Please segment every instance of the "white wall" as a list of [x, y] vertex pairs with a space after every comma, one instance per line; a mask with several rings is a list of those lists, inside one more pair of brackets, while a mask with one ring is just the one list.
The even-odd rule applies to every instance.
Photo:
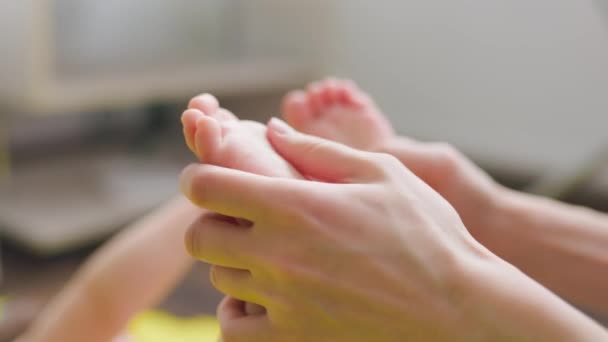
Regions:
[[592, 0], [408, 0], [360, 1], [336, 0], [334, 43], [327, 66], [327, 72], [354, 78], [373, 94], [401, 133], [427, 138], [450, 141], [473, 155], [495, 162], [535, 168], [571, 164], [587, 151], [608, 142], [608, 11], [602, 13]]
[[[216, 89], [235, 88], [234, 92], [254, 88], [264, 90], [283, 83], [300, 82], [318, 66], [319, 55], [326, 50], [317, 46], [323, 42], [324, 12], [318, 10], [326, 1], [316, 0], [285, 2], [281, 0], [235, 1], [213, 0], [201, 1], [179, 0], [168, 1], [160, 0], [25, 0], [21, 1], [0, 1], [0, 111], [7, 105], [12, 105], [25, 112], [59, 112], [100, 107], [111, 101], [136, 104], [149, 98], [165, 98], [194, 93], [192, 88], [207, 88], [217, 84]], [[204, 68], [215, 68], [211, 72], [199, 71]], [[192, 66], [192, 72], [178, 72]]]
[[223, 47], [233, 42], [222, 42], [221, 21], [227, 19], [223, 9], [228, 6], [221, 0], [193, 1], [181, 0], [168, 1], [160, 0], [52, 0], [52, 16], [55, 26], [56, 57], [58, 73], [79, 77], [90, 74], [122, 71], [133, 72], [183, 63], [200, 64], [200, 60], [213, 61], [226, 57]]
[[26, 27], [29, 23], [24, 19], [30, 8], [30, 2], [26, 1], [0, 1], [0, 105], [4, 103], [12, 102], [14, 97], [22, 94], [23, 90], [26, 86], [25, 82], [26, 76], [27, 60], [26, 62], [27, 50], [26, 43], [28, 39]]

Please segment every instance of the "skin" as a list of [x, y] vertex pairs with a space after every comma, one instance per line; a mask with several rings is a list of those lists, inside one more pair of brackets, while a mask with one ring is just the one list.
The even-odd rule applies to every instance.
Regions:
[[392, 127], [386, 118], [381, 112], [371, 98], [352, 81], [330, 78], [325, 80], [312, 83], [305, 90], [295, 90], [286, 95], [282, 104], [282, 112], [286, 121], [299, 131], [342, 143], [354, 148], [365, 150], [373, 150], [388, 143], [395, 137]]
[[480, 240], [495, 251], [499, 255], [515, 265], [561, 296], [595, 314], [608, 318], [608, 241], [608, 216], [586, 208], [567, 205], [554, 201], [507, 190], [499, 204], [502, 215], [494, 218], [494, 223], [489, 230], [479, 233]]
[[[134, 315], [157, 304], [175, 286], [192, 264], [192, 259], [185, 251], [183, 239], [186, 230], [202, 211], [181, 197], [168, 203], [111, 240], [92, 256], [39, 316], [27, 333], [21, 338], [25, 341], [108, 341], [121, 332]], [[205, 94], [192, 99], [182, 118], [186, 132], [187, 144], [203, 162], [275, 177], [301, 177], [292, 167], [275, 153], [265, 138], [266, 126], [255, 122], [239, 122], [233, 114], [221, 108], [214, 97]], [[259, 314], [264, 312], [264, 308], [247, 302], [247, 314]], [[98, 320], [101, 311], [108, 319]], [[255, 151], [257, 158], [251, 159], [251, 151]], [[198, 135], [198, 148], [193, 142]]]
[[[608, 287], [606, 255], [608, 218], [594, 211], [508, 191], [498, 186], [480, 170], [454, 149], [444, 144], [418, 142], [394, 135], [380, 111], [370, 98], [351, 82], [332, 79], [314, 83], [305, 91], [294, 91], [285, 97], [282, 110], [286, 119], [299, 130], [370, 150], [392, 154], [417, 175], [449, 201], [455, 208], [473, 236], [491, 250], [570, 301], [598, 313], [608, 313], [608, 304], [603, 289]], [[184, 251], [182, 233], [200, 212], [184, 199], [176, 199], [127, 230], [108, 243], [88, 261], [40, 317], [25, 341], [45, 340], [44, 336], [54, 336], [63, 341], [106, 341], [121, 331], [133, 314], [152, 306], [174, 286], [193, 261]], [[217, 113], [219, 122], [234, 118], [233, 114], [220, 109], [216, 99], [206, 94], [190, 100], [189, 108], [198, 111], [185, 113], [182, 119], [186, 141], [193, 152], [199, 154], [194, 144], [198, 118], [205, 113]], [[129, 260], [142, 260], [165, 267], [156, 267], [154, 272], [136, 272], [144, 269]], [[108, 319], [99, 322], [96, 311], [107, 312]], [[258, 127], [255, 137], [262, 138], [264, 130]], [[225, 300], [238, 306], [244, 303]], [[273, 171], [276, 167], [262, 170]], [[287, 165], [283, 170], [291, 171]]]
[[[131, 318], [136, 314], [152, 307], [162, 300], [175, 286], [190, 268], [194, 260], [185, 251], [183, 237], [188, 226], [202, 211], [179, 196], [130, 226], [107, 243], [91, 256], [38, 316], [19, 341], [101, 341], [105, 342], [111, 340], [123, 331]], [[188, 107], [193, 110], [218, 112], [218, 104], [216, 98], [205, 96], [197, 96], [190, 101]], [[231, 113], [223, 110], [217, 114], [218, 118], [227, 119], [235, 119]], [[118, 336], [116, 340], [126, 340], [127, 336]], [[100, 311], [107, 318], [99, 320]]]
[[127, 323], [135, 314], [160, 302], [179, 281], [190, 267], [193, 261], [183, 248], [183, 236], [190, 223], [200, 215], [202, 210], [192, 205], [183, 197], [179, 196], [124, 230], [92, 255], [56, 297], [50, 302], [25, 334], [19, 341], [27, 342], [42, 341], [107, 342], [124, 330]]
[[567, 300], [601, 316], [608, 316], [608, 273], [608, 215], [599, 212], [509, 190], [497, 184], [481, 170], [455, 149], [445, 143], [424, 143], [402, 137], [398, 137], [387, 127], [385, 118], [369, 96], [348, 80], [328, 79], [311, 84], [306, 91], [301, 90], [292, 92], [285, 97], [282, 107], [285, 119], [299, 131], [333, 140], [366, 150], [387, 153], [394, 156], [441, 195], [455, 208], [473, 237], [494, 253], [511, 263]]
[[[407, 339], [422, 340], [599, 340], [608, 338], [607, 332], [553, 294], [490, 252], [471, 237], [454, 209], [443, 198], [391, 156], [354, 150], [343, 145], [297, 133], [276, 119], [269, 124], [268, 139], [278, 153], [303, 175], [316, 181], [270, 178], [207, 165], [192, 165], [183, 171], [182, 192], [197, 205], [226, 216], [243, 218], [251, 222], [247, 230], [233, 225], [212, 215], [205, 215], [190, 228], [187, 237], [188, 250], [199, 259], [213, 264], [212, 279], [214, 286], [230, 296], [217, 309], [224, 341], [297, 341], [314, 339], [318, 341], [399, 341]], [[246, 316], [238, 299], [262, 303], [268, 311], [265, 315]]]
[[484, 226], [480, 222], [482, 217], [494, 215], [491, 204], [499, 195], [499, 186], [481, 170], [447, 144], [439, 143], [423, 143], [410, 139], [396, 136], [382, 113], [370, 97], [351, 81], [330, 78], [310, 84], [306, 90], [291, 91], [285, 98], [282, 105], [285, 120], [297, 130], [304, 133], [339, 142], [349, 146], [368, 151], [387, 153], [396, 157], [408, 168], [438, 192], [454, 206], [467, 226]]
[[[221, 166], [273, 177], [302, 178], [300, 174], [278, 155], [272, 148], [265, 137], [266, 127], [258, 122], [239, 120], [231, 113], [220, 107], [216, 98], [208, 94], [204, 94], [190, 100], [190, 108], [183, 113], [184, 133], [187, 145], [195, 153], [202, 163]], [[247, 301], [244, 305], [246, 313], [253, 315], [265, 313], [264, 307]], [[231, 218], [223, 218], [223, 220], [235, 220]]]

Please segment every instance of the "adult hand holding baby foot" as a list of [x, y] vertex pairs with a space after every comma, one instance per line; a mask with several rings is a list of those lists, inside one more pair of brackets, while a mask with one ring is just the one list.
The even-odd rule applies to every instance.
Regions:
[[479, 168], [474, 165], [455, 149], [444, 143], [426, 143], [395, 135], [387, 119], [370, 96], [350, 80], [328, 78], [310, 84], [306, 90], [296, 90], [289, 93], [283, 98], [282, 109], [283, 116], [287, 122], [300, 132], [339, 142], [351, 147], [368, 151], [387, 153], [397, 157], [401, 162], [442, 196], [456, 209], [471, 233], [477, 239], [488, 236], [487, 231], [495, 226], [494, 222], [488, 222], [495, 214], [500, 187]]
[[[193, 98], [182, 116], [184, 135], [187, 145], [203, 163], [221, 166], [262, 175], [277, 177], [301, 178], [300, 174], [296, 171], [272, 149], [266, 138], [266, 127], [258, 122], [243, 120], [238, 120], [234, 114], [219, 106], [218, 100], [210, 94], [203, 94]], [[243, 305], [247, 314], [264, 314], [264, 308], [258, 305], [248, 302]], [[230, 221], [234, 225], [239, 224], [243, 226], [244, 221], [218, 215], [212, 215], [213, 218], [225, 221]], [[205, 222], [209, 215], [205, 214], [201, 222]]]
[[395, 135], [385, 117], [368, 94], [351, 81], [331, 78], [310, 84], [306, 90], [291, 91], [284, 99], [282, 109], [286, 121], [299, 131], [340, 142], [352, 147], [390, 154], [396, 157], [417, 176], [428, 184], [453, 206], [474, 238], [502, 258], [513, 264], [544, 285], [569, 301], [602, 317], [608, 317], [608, 296], [604, 295], [608, 282], [606, 267], [605, 251], [608, 244], [608, 216], [543, 198], [516, 192], [499, 185], [457, 150], [444, 143], [426, 143]]
[[[196, 204], [224, 215], [246, 219], [252, 223], [250, 227], [242, 229], [214, 216], [205, 216], [191, 227], [186, 241], [194, 257], [214, 264], [212, 280], [217, 288], [231, 296], [224, 300], [218, 310], [224, 342], [241, 341], [360, 341], [529, 339], [534, 340], [595, 340], [605, 336], [603, 331], [567, 304], [481, 246], [470, 236], [454, 210], [447, 202], [394, 158], [387, 155], [358, 151], [339, 144], [297, 133], [276, 120], [269, 125], [268, 138], [275, 150], [301, 174], [318, 182], [261, 176], [212, 165], [191, 165], [182, 174], [182, 191]], [[264, 315], [247, 316], [239, 301], [232, 298], [264, 304], [268, 312]]]

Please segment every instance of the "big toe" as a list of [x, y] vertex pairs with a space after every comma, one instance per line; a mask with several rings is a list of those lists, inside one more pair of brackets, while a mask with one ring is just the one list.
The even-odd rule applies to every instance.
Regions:
[[188, 105], [188, 109], [196, 109], [202, 112], [207, 115], [211, 115], [219, 110], [219, 102], [216, 97], [207, 93], [205, 93], [194, 97], [191, 99]]
[[307, 125], [313, 117], [312, 113], [312, 109], [306, 92], [299, 90], [288, 93], [284, 98], [282, 104], [282, 109], [283, 117], [289, 124], [297, 129], [301, 129]]
[[234, 114], [227, 110], [219, 106], [219, 102], [217, 98], [210, 94], [206, 93], [197, 96], [191, 99], [188, 105], [188, 109], [196, 109], [200, 111], [206, 115], [211, 116], [220, 121], [224, 121], [237, 120], [237, 118]]

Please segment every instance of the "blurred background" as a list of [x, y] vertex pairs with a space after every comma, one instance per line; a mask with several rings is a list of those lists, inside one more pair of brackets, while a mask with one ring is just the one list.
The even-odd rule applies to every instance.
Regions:
[[[23, 0], [0, 2], [0, 230], [2, 238], [3, 277], [0, 292], [43, 303], [99, 243], [177, 192], [177, 173], [192, 158], [183, 144], [178, 118], [190, 97], [202, 92], [216, 93], [224, 105], [245, 119], [264, 120], [278, 113], [283, 93], [326, 75], [351, 78], [371, 93], [400, 133], [425, 140], [441, 140], [454, 144], [506, 185], [607, 211], [608, 202], [608, 0], [467, 0], [321, 1], [242, 0], [172, 1], [150, 0]], [[205, 267], [201, 265], [163, 306], [179, 314], [193, 313], [187, 304], [212, 314], [218, 295], [199, 284]], [[200, 298], [198, 304], [183, 298]]]

